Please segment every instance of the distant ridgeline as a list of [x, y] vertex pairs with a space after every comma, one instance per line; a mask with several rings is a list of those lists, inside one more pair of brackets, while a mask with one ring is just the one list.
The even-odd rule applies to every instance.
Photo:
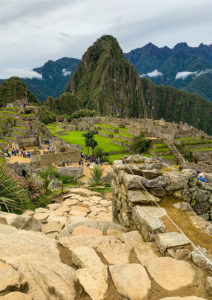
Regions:
[[207, 46], [208, 45], [201, 44], [197, 47], [190, 47], [185, 43], [179, 43], [172, 49], [168, 48], [167, 46], [160, 48], [151, 43], [149, 43], [143, 47], [135, 49], [124, 55], [135, 67], [139, 75], [150, 79], [155, 83], [159, 85], [167, 85], [182, 89], [192, 93], [196, 93], [208, 100], [212, 102], [212, 44]]
[[111, 114], [115, 116], [125, 116], [137, 118], [148, 117], [158, 119], [163, 118], [167, 121], [185, 122], [203, 130], [212, 135], [212, 104], [201, 97], [197, 95], [189, 94], [171, 87], [161, 86], [157, 86], [150, 80], [146, 78], [140, 78], [135, 69], [124, 56], [122, 51], [116, 39], [111, 36], [103, 36], [92, 45], [83, 56], [81, 61], [71, 79], [66, 91], [75, 95], [80, 99], [80, 103], [83, 108], [95, 109], [99, 114], [104, 115]]
[[[116, 39], [111, 36], [103, 36], [96, 41], [86, 52], [83, 56], [81, 61], [73, 60], [73, 69], [76, 68], [75, 72], [69, 81], [66, 92], [56, 98], [48, 97], [42, 109], [43, 117], [40, 118], [46, 122], [53, 119], [54, 116], [49, 117], [51, 113], [70, 115], [81, 110], [94, 110], [101, 115], [111, 115], [115, 117], [144, 118], [163, 119], [170, 122], [174, 121], [178, 122], [182, 121], [194, 126], [212, 135], [212, 104], [199, 96], [178, 90], [172, 87], [155, 85], [150, 79], [140, 77], [133, 66], [125, 57]], [[13, 77], [0, 85], [0, 106], [3, 106], [18, 99], [28, 99], [29, 103], [40, 104], [35, 96], [28, 91], [25, 84], [16, 77]], [[46, 73], [46, 78], [50, 68], [55, 74], [63, 72], [64, 76], [70, 78], [70, 71], [68, 68], [69, 59], [62, 59], [63, 68], [61, 72], [61, 61], [56, 70], [54, 63], [50, 61], [42, 68], [42, 77]], [[37, 69], [37, 72], [41, 72], [41, 70]]]

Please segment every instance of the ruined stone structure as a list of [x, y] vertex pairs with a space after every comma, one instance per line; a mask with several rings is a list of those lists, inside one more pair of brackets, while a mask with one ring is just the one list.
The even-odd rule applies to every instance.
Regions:
[[[162, 198], [170, 196], [190, 204], [194, 211], [207, 220], [212, 220], [212, 183], [203, 183], [198, 181], [197, 173], [190, 169], [185, 169], [180, 171], [174, 167], [163, 162], [159, 159], [149, 158], [140, 155], [130, 156], [126, 159], [127, 165], [120, 161], [114, 161], [112, 177], [113, 207], [113, 219], [122, 225], [126, 226], [132, 230], [136, 229], [140, 231], [144, 239], [148, 241], [154, 240], [156, 234], [164, 232], [166, 228], [160, 218], [164, 216], [164, 211], [156, 207], [155, 202], [159, 203]], [[149, 192], [150, 196], [145, 192], [144, 188]], [[134, 175], [132, 175], [131, 169]]]
[[68, 148], [70, 149], [66, 152], [47, 153], [46, 155], [38, 155], [32, 156], [31, 161], [32, 168], [34, 166], [36, 166], [36, 168], [45, 167], [49, 166], [53, 164], [61, 164], [61, 163], [66, 161], [79, 162], [79, 161], [81, 157], [81, 153], [79, 149], [73, 148]]

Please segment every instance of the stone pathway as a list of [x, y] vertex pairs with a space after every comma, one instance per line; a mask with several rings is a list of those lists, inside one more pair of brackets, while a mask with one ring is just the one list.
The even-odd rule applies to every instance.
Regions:
[[69, 193], [64, 195], [62, 203], [53, 203], [44, 208], [38, 208], [35, 212], [27, 211], [21, 216], [4, 213], [0, 213], [0, 299], [7, 300], [45, 300], [49, 299], [58, 300], [122, 300], [127, 299], [134, 300], [185, 299], [189, 300], [210, 299], [211, 287], [211, 277], [190, 262], [165, 256], [172, 249], [180, 249], [188, 243], [177, 233], [156, 233], [154, 242], [145, 242], [138, 231], [129, 231], [124, 227], [112, 221], [112, 211], [111, 200], [103, 198], [101, 194], [80, 188], [69, 189]]

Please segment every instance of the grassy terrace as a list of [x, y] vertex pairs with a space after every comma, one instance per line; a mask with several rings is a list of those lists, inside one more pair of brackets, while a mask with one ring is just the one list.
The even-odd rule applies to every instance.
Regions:
[[210, 148], [195, 148], [191, 150], [193, 151], [212, 151], [212, 147]]
[[0, 143], [3, 144], [7, 144], [8, 142], [3, 139], [0, 138]]
[[151, 149], [151, 151], [158, 152], [162, 152], [165, 151], [163, 152], [167, 151], [171, 150], [167, 147], [165, 148], [161, 148]]
[[184, 141], [185, 140], [186, 141], [187, 140], [200, 139], [202, 138], [199, 136], [195, 136], [197, 137], [189, 137], [179, 138], [175, 139], [179, 141]]

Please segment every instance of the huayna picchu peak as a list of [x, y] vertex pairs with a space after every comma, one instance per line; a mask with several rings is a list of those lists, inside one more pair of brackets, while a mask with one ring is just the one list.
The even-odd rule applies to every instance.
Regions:
[[126, 60], [120, 47], [117, 41], [113, 36], [105, 35], [97, 40], [87, 51], [83, 56], [81, 61], [72, 77], [66, 91], [71, 92], [79, 97], [83, 106], [90, 109], [96, 109], [101, 114], [117, 114], [121, 116], [126, 115], [133, 117], [140, 117], [147, 116], [148, 113], [146, 104], [144, 100], [141, 81], [133, 66]]

